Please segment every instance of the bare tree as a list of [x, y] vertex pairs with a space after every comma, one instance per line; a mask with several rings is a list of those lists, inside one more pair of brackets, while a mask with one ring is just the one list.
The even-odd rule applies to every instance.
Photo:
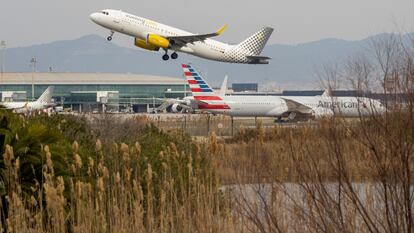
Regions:
[[[265, 142], [256, 153], [263, 154], [249, 161], [256, 177], [256, 183], [248, 185], [244, 184], [237, 186], [235, 204], [238, 213], [252, 232], [284, 232], [288, 231], [301, 232], [307, 231], [316, 232], [413, 232], [413, 212], [414, 190], [413, 185], [414, 171], [414, 114], [413, 110], [414, 100], [414, 44], [412, 39], [399, 35], [388, 35], [372, 39], [369, 50], [351, 58], [342, 66], [325, 66], [320, 73], [325, 79], [325, 86], [338, 88], [338, 78], [345, 79], [362, 94], [372, 90], [382, 93], [388, 110], [383, 114], [373, 114], [369, 117], [361, 117], [356, 121], [351, 122], [339, 116], [319, 121], [313, 125], [291, 130], [281, 129], [285, 134], [269, 152]], [[291, 160], [289, 170], [290, 178], [278, 170], [284, 161], [277, 159], [272, 160], [271, 153], [275, 159], [281, 154], [289, 154], [283, 158]], [[267, 174], [264, 180], [262, 174]], [[261, 157], [266, 159], [260, 162]]]

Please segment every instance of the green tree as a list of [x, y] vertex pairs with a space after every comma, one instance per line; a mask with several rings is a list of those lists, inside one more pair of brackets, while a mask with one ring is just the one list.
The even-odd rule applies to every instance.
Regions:
[[[28, 193], [36, 182], [42, 183], [43, 178], [42, 169], [45, 162], [45, 154], [43, 150], [44, 146], [48, 145], [50, 149], [54, 166], [55, 175], [60, 175], [65, 176], [68, 172], [67, 159], [71, 152], [70, 145], [66, 140], [62, 133], [55, 127], [36, 122], [32, 123], [32, 119], [17, 115], [5, 110], [0, 110], [0, 146], [2, 154], [4, 153], [6, 145], [10, 145], [13, 149], [15, 159], [19, 158], [20, 163], [19, 170], [21, 184], [23, 192]], [[4, 159], [2, 155], [0, 162], [0, 173], [2, 182], [7, 185], [7, 176], [4, 174], [5, 170]]]

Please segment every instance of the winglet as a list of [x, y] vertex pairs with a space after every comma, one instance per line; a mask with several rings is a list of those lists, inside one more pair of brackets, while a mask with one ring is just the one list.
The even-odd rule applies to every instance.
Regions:
[[323, 93], [322, 96], [327, 97], [332, 97], [332, 92], [331, 88], [327, 88]]
[[225, 24], [224, 26], [219, 29], [216, 33], [217, 35], [221, 35], [226, 29], [228, 26], [228, 24]]
[[228, 76], [226, 75], [223, 81], [220, 91], [219, 95], [221, 96], [225, 96], [226, 94], [227, 86]]

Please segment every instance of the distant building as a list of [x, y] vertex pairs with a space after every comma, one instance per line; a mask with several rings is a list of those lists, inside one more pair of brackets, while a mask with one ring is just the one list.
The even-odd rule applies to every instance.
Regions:
[[[314, 96], [321, 95], [326, 91], [324, 90], [284, 90], [281, 95], [284, 96]], [[362, 94], [360, 91], [356, 90], [335, 90], [333, 91], [332, 92], [332, 96], [342, 96], [340, 97], [349, 96], [363, 96], [369, 93]]]
[[[326, 91], [322, 90], [284, 90], [286, 91], [278, 92], [257, 92], [253, 93], [249, 92], [234, 92], [230, 94], [232, 95], [247, 95], [268, 96], [316, 96], [321, 95]], [[335, 96], [342, 96], [340, 97], [349, 96], [364, 96], [366, 97], [371, 95], [371, 93], [361, 93], [360, 91], [356, 90], [334, 90], [336, 91], [332, 91], [332, 95]]]
[[232, 86], [233, 91], [236, 92], [258, 92], [258, 84], [256, 83], [233, 83]]
[[[92, 73], [34, 73], [33, 80], [35, 88], [33, 93], [36, 100], [48, 86], [55, 86], [53, 97], [56, 104], [61, 104], [66, 108], [71, 108], [75, 111], [83, 112], [108, 110], [119, 111], [124, 111], [146, 112], [151, 108], [159, 106], [162, 102], [157, 98], [177, 98], [186, 95], [190, 95], [189, 88], [182, 78], [165, 77], [146, 75], [124, 74]], [[32, 94], [32, 73], [3, 73], [0, 79], [0, 87], [1, 101], [19, 101], [31, 99]]]

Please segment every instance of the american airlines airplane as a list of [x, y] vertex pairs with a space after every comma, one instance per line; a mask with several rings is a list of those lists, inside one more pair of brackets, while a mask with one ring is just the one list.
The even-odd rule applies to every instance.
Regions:
[[260, 117], [280, 117], [289, 110], [285, 100], [279, 97], [275, 96], [221, 96], [215, 93], [211, 87], [207, 83], [191, 65], [187, 64], [182, 64], [182, 67], [193, 96], [194, 100], [197, 104], [200, 111], [207, 111], [216, 114], [224, 114], [234, 116], [242, 116], [247, 117], [251, 116]]
[[2, 102], [0, 103], [0, 107], [6, 108], [7, 109], [11, 109], [19, 113], [28, 112], [37, 110], [41, 110], [52, 106], [54, 105], [51, 100], [54, 89], [54, 86], [49, 86], [39, 98], [35, 101], [27, 102], [28, 101], [22, 102]]
[[361, 97], [332, 97], [325, 92], [324, 95], [308, 97], [298, 96], [256, 96], [252, 95], [248, 96], [222, 96], [215, 94], [213, 90], [192, 66], [188, 64], [182, 64], [183, 69], [195, 101], [199, 110], [202, 110], [217, 114], [225, 114], [233, 116], [256, 117], [275, 117], [280, 118], [287, 115], [290, 120], [295, 118], [297, 114], [301, 114], [317, 118], [340, 115], [346, 117], [370, 116], [373, 114], [381, 114], [386, 111], [385, 107], [377, 100]]
[[171, 59], [178, 59], [177, 51], [186, 53], [207, 59], [223, 62], [236, 63], [261, 64], [268, 64], [271, 58], [260, 55], [265, 45], [273, 32], [273, 28], [265, 27], [253, 35], [237, 45], [232, 45], [209, 39], [218, 36], [226, 29], [227, 25], [220, 28], [217, 32], [205, 34], [195, 34], [140, 17], [122, 11], [109, 9], [94, 13], [90, 15], [91, 20], [97, 24], [110, 30], [110, 35], [106, 39], [111, 42], [114, 31], [131, 36], [135, 38], [134, 45], [143, 49], [154, 51], [164, 50], [163, 60], [169, 60], [168, 50], [172, 50]]

